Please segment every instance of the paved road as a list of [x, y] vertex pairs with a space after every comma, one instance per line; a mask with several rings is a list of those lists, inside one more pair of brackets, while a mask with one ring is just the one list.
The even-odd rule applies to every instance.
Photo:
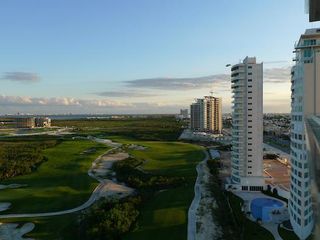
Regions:
[[193, 200], [188, 211], [188, 234], [187, 239], [190, 240], [196, 240], [196, 229], [197, 231], [196, 224], [196, 214], [201, 198], [200, 186], [201, 178], [203, 175], [203, 165], [206, 164], [209, 158], [207, 151], [204, 151], [205, 155], [205, 158], [198, 164], [196, 168], [197, 172], [197, 177], [194, 188], [195, 195]]

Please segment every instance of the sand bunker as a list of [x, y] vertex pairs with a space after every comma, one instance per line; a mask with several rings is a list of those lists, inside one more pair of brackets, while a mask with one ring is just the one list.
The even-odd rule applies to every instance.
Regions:
[[11, 204], [12, 203], [5, 202], [1, 203], [0, 201], [0, 212], [3, 211], [4, 211], [10, 208]]
[[22, 236], [30, 232], [34, 229], [35, 225], [32, 223], [27, 223], [19, 227], [19, 224], [7, 223], [0, 223], [0, 239], [3, 240], [31, 240], [31, 238], [25, 238]]
[[98, 176], [104, 176], [109, 173], [111, 173], [112, 164], [117, 161], [120, 161], [128, 158], [129, 156], [129, 154], [124, 152], [119, 152], [117, 153], [110, 154], [106, 154], [100, 157], [96, 163], [94, 165], [93, 170], [95, 175]]
[[136, 150], [140, 150], [143, 151], [147, 149], [147, 147], [139, 145], [134, 144], [130, 144], [128, 147], [130, 149]]
[[13, 189], [18, 188], [25, 187], [28, 185], [24, 184], [16, 184], [2, 185], [0, 183], [0, 190], [7, 189]]
[[116, 197], [121, 198], [126, 197], [130, 195], [135, 191], [132, 188], [110, 181], [104, 186], [100, 193], [100, 197]]

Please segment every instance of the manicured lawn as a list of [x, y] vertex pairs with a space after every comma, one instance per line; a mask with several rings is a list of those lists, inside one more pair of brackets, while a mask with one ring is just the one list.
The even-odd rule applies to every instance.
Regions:
[[194, 196], [194, 184], [196, 176], [196, 166], [204, 157], [203, 149], [198, 146], [190, 144], [175, 142], [144, 142], [140, 141], [134, 143], [147, 147], [145, 151], [135, 150], [129, 152], [136, 158], [143, 159], [147, 162], [142, 166], [144, 170], [157, 174], [171, 176], [184, 176], [188, 182], [180, 187], [158, 192], [140, 208], [141, 214], [138, 223], [139, 228], [128, 234], [124, 239], [187, 239], [187, 219], [188, 209]]
[[187, 239], [187, 219], [188, 209], [193, 198], [193, 189], [191, 185], [181, 187], [160, 192], [154, 195], [153, 198], [146, 203], [141, 210], [141, 215], [138, 222], [138, 229], [128, 234], [124, 239], [151, 239], [155, 240], [170, 239], [174, 240], [179, 239]]
[[[52, 148], [44, 150], [44, 155], [48, 157], [48, 161], [44, 163], [34, 172], [30, 174], [13, 178], [9, 180], [0, 182], [3, 184], [17, 183], [29, 185], [25, 188], [1, 190], [0, 198], [0, 202], [8, 202], [12, 203], [12, 207], [7, 211], [2, 213], [31, 213], [53, 211], [68, 209], [82, 204], [88, 199], [97, 182], [86, 174], [93, 160], [108, 149], [106, 146], [85, 140], [67, 140]], [[82, 153], [88, 148], [95, 148], [97, 152], [91, 153]]]
[[[56, 121], [53, 125], [68, 126], [76, 126], [75, 134], [91, 134], [111, 139], [126, 144], [137, 144], [145, 146], [147, 150], [127, 150], [135, 158], [145, 160], [145, 163], [141, 166], [145, 171], [159, 175], [185, 177], [186, 182], [177, 188], [162, 191], [154, 193], [139, 210], [140, 214], [137, 228], [126, 236], [125, 239], [187, 239], [187, 219], [188, 209], [194, 196], [194, 184], [196, 177], [196, 166], [204, 157], [203, 148], [195, 145], [185, 143], [175, 142], [181, 131], [181, 124], [173, 118], [161, 118], [157, 119], [99, 120]], [[37, 171], [32, 174], [15, 178], [5, 183], [19, 183], [28, 184], [29, 188], [2, 191], [0, 197], [0, 202], [4, 201], [13, 202], [12, 208], [9, 212], [16, 213], [53, 211], [65, 209], [77, 206], [87, 200], [92, 190], [97, 184], [94, 180], [87, 176], [87, 172], [93, 160], [100, 154], [107, 150], [106, 147], [87, 141], [64, 141], [54, 148], [45, 150], [45, 154], [50, 160], [42, 164]], [[28, 236], [37, 239], [75, 239], [72, 234], [73, 226], [77, 219], [77, 213], [55, 217], [31, 219], [7, 220], [11, 222], [26, 222], [31, 221], [36, 224], [36, 228]], [[80, 153], [94, 146], [98, 151], [92, 154], [81, 155]]]
[[196, 176], [196, 172], [195, 167], [199, 161], [204, 158], [204, 154], [201, 147], [195, 145], [177, 142], [138, 142], [136, 143], [147, 147], [147, 149], [143, 151], [139, 150], [133, 150], [129, 151], [134, 157], [138, 159], [142, 159], [146, 161], [142, 168], [145, 170], [156, 174], [163, 175], [186, 177], [186, 178], [191, 177], [193, 181]]

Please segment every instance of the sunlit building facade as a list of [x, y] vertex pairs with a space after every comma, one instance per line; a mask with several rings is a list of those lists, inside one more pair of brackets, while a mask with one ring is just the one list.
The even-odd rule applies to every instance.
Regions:
[[191, 116], [190, 123], [191, 129], [195, 131], [201, 131], [215, 133], [220, 134], [222, 131], [222, 99], [211, 96], [205, 96], [204, 98], [198, 99], [190, 107]]
[[232, 129], [231, 181], [232, 185], [243, 191], [259, 191], [264, 188], [263, 167], [263, 63], [256, 63], [256, 58], [247, 57], [240, 63], [231, 67], [231, 78], [233, 98]]

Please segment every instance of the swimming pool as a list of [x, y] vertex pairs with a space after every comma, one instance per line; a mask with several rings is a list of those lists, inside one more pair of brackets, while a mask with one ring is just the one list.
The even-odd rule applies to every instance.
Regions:
[[263, 223], [264, 222], [267, 222], [271, 220], [271, 216], [270, 216], [274, 210], [279, 210], [283, 208], [284, 207], [284, 203], [278, 200], [270, 198], [257, 198], [251, 201], [251, 212], [252, 216], [256, 219], [261, 219]]

